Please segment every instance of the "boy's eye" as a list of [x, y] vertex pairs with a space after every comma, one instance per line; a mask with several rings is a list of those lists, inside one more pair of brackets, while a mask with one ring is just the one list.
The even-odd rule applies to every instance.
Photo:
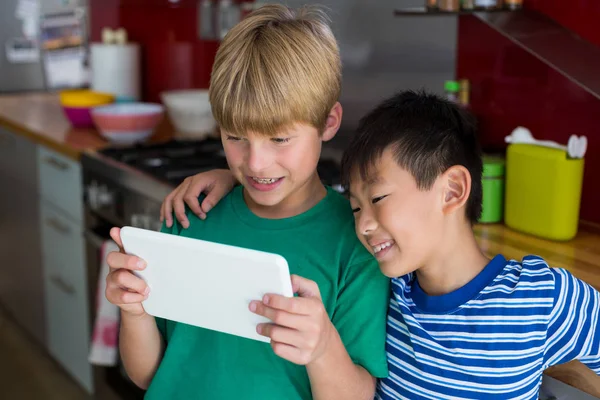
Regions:
[[352, 211], [354, 213], [356, 213], [360, 211], [360, 209], [358, 206], [357, 208], [353, 208]]
[[242, 139], [239, 137], [233, 136], [229, 136], [229, 134], [226, 139], [230, 141], [239, 141]]
[[272, 138], [271, 141], [278, 144], [281, 144], [289, 142], [290, 139], [288, 138]]
[[376, 197], [372, 199], [372, 204], [376, 204], [377, 203], [386, 197], [388, 196], [386, 195], [382, 196]]

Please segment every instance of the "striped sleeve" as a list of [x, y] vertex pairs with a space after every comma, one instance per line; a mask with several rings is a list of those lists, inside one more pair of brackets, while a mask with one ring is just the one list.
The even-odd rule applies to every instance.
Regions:
[[600, 375], [600, 293], [584, 282], [576, 278], [564, 269], [551, 269], [555, 279], [554, 298], [554, 306], [550, 314], [545, 352], [545, 366], [547, 367], [571, 361], [576, 358]]

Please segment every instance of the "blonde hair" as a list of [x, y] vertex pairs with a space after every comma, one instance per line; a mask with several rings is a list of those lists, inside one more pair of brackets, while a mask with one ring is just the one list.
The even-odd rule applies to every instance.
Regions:
[[302, 122], [313, 126], [321, 132], [325, 125], [330, 110], [339, 99], [341, 88], [341, 65], [338, 46], [325, 14], [317, 8], [308, 7], [292, 10], [282, 5], [267, 5], [258, 9], [238, 24], [226, 35], [217, 52], [212, 72], [209, 93], [213, 114], [221, 129], [242, 136], [249, 132], [273, 136], [296, 123]]

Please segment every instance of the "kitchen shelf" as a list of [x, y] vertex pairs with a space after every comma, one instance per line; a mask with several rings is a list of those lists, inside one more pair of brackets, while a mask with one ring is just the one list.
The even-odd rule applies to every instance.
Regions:
[[411, 7], [407, 8], [398, 9], [394, 10], [394, 16], [440, 16], [463, 15], [467, 15], [484, 12], [489, 13], [504, 13], [519, 12], [505, 9], [493, 10], [488, 11], [474, 10], [463, 10], [452, 12], [436, 10], [430, 10], [425, 7]]
[[473, 13], [473, 17], [477, 18], [510, 40], [596, 97], [600, 99], [600, 47], [588, 42], [544, 15], [531, 11], [522, 11], [520, 12], [494, 13], [482, 12]]

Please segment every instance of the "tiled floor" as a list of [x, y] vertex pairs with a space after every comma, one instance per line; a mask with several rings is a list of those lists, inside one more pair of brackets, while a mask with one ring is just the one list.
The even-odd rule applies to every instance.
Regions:
[[87, 399], [86, 393], [76, 385], [38, 345], [32, 343], [29, 339], [0, 308], [0, 400], [74, 400]]

